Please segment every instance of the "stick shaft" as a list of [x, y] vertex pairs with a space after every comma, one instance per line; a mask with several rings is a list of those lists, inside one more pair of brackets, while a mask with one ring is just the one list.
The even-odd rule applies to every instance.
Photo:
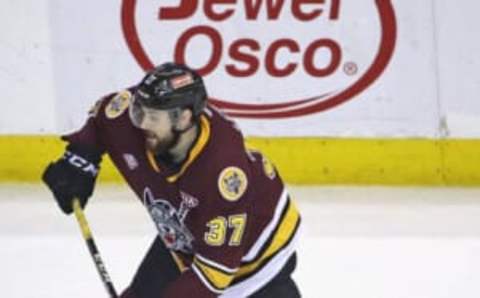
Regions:
[[86, 218], [82, 209], [80, 203], [79, 199], [74, 199], [73, 203], [73, 207], [74, 213], [81, 230], [83, 238], [85, 240], [91, 256], [94, 262], [96, 268], [105, 287], [111, 298], [118, 298], [118, 296], [110, 277], [106, 269], [106, 267], [101, 257], [92, 235], [91, 231]]

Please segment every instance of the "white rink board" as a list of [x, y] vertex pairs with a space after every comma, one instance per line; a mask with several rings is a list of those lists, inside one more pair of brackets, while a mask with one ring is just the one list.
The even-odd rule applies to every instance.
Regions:
[[[400, 298], [477, 298], [480, 279], [480, 189], [428, 188], [394, 188], [292, 187], [291, 192], [298, 201], [303, 218], [304, 234], [299, 251], [299, 262], [295, 276], [304, 297], [367, 298], [377, 297]], [[73, 217], [68, 218], [61, 214], [44, 186], [2, 185], [0, 192], [0, 207], [4, 214], [0, 219], [0, 274], [3, 296], [11, 298], [34, 298], [39, 297], [58, 298], [107, 297]], [[156, 232], [146, 212], [136, 201], [128, 189], [99, 187], [87, 209], [87, 215], [97, 243], [114, 283], [119, 290], [127, 286]]]
[[[372, 64], [382, 39], [381, 15], [376, 4], [392, 2], [397, 33], [392, 57], [378, 76], [365, 90], [344, 103], [317, 113], [282, 119], [237, 119], [248, 136], [412, 137], [461, 137], [474, 138], [480, 136], [480, 102], [475, 99], [480, 90], [476, 72], [480, 63], [480, 42], [476, 37], [480, 24], [474, 13], [480, 8], [478, 1], [466, 0], [459, 5], [446, 0], [405, 1], [329, 0], [323, 4], [303, 5], [300, 12], [309, 13], [322, 8], [323, 14], [311, 21], [299, 21], [288, 0], [275, 20], [268, 20], [263, 5], [256, 19], [247, 20], [244, 0], [233, 4], [215, 6], [212, 11], [217, 14], [232, 10], [232, 16], [223, 21], [211, 21], [201, 9], [183, 20], [163, 20], [157, 17], [161, 8], [178, 6], [181, 0], [155, 1], [82, 1], [81, 5], [71, 1], [21, 1], [0, 4], [0, 25], [8, 30], [0, 36], [0, 87], [7, 93], [0, 100], [7, 108], [0, 111], [0, 133], [52, 133], [68, 131], [79, 127], [85, 119], [87, 110], [101, 95], [127, 87], [139, 81], [143, 72], [138, 57], [131, 53], [122, 28], [122, 5], [137, 3], [132, 13], [139, 40], [151, 62], [156, 64], [173, 58], [175, 47], [182, 33], [200, 24], [216, 29], [222, 39], [223, 49], [219, 65], [205, 77], [211, 96], [235, 103], [252, 104], [290, 103], [294, 100], [324, 94], [337, 94], [361, 78]], [[313, 77], [301, 63], [308, 46], [317, 39], [330, 39], [340, 44], [342, 57], [337, 70], [323, 77]], [[257, 72], [245, 77], [234, 77], [225, 70], [231, 64], [242, 70], [248, 66], [228, 55], [232, 43], [246, 37], [259, 43], [260, 49], [253, 54], [260, 64]], [[279, 69], [290, 63], [300, 63], [291, 75], [275, 78], [266, 68], [265, 58], [269, 46], [280, 39], [288, 39], [298, 44], [298, 53], [282, 47], [274, 60]], [[205, 37], [192, 38], [186, 49], [186, 61], [197, 67], [204, 66], [213, 48]], [[314, 64], [318, 67], [329, 65], [329, 51], [321, 50], [314, 55]], [[343, 69], [347, 62], [355, 62], [359, 72], [349, 76]], [[335, 3], [339, 4], [337, 19], [329, 19]], [[19, 20], [29, 19], [30, 26], [20, 26]], [[36, 117], [25, 117], [33, 112]]]

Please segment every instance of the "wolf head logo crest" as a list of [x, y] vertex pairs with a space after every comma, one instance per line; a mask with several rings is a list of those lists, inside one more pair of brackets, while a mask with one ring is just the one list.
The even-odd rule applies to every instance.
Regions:
[[181, 206], [182, 211], [183, 211], [181, 215], [169, 201], [155, 198], [151, 190], [147, 187], [144, 191], [143, 198], [144, 204], [148, 210], [152, 219], [156, 226], [160, 236], [167, 248], [188, 253], [192, 253], [192, 244], [194, 237], [185, 225], [184, 220], [186, 216], [185, 207]]

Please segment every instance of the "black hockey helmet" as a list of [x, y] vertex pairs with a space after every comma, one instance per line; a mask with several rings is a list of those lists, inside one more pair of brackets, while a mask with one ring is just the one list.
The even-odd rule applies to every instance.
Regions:
[[160, 65], [148, 72], [138, 85], [134, 95], [134, 101], [139, 104], [148, 108], [166, 110], [177, 108], [190, 108], [194, 118], [197, 118], [202, 112], [206, 105], [207, 97], [207, 93], [201, 76], [195, 71], [184, 65], [169, 62]]

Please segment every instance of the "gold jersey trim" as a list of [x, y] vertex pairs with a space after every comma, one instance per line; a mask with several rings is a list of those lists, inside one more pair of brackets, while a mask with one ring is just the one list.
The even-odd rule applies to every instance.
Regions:
[[172, 257], [178, 269], [182, 274], [184, 272], [189, 269], [188, 268], [184, 263], [180, 257], [173, 251], [170, 251]]
[[151, 151], [147, 149], [146, 152], [147, 157], [150, 164], [157, 173], [161, 172], [161, 171], [155, 159], [154, 155]]
[[207, 287], [215, 289], [215, 292], [223, 291], [229, 286], [232, 281], [234, 277], [235, 272], [228, 272], [216, 267], [211, 266], [199, 258], [195, 257], [193, 261], [192, 267], [196, 267], [200, 272], [197, 272], [202, 275], [203, 279], [207, 283]]
[[256, 258], [250, 262], [242, 264], [235, 276], [235, 280], [242, 279], [255, 273], [275, 255], [283, 249], [293, 238], [297, 231], [300, 221], [300, 216], [297, 208], [292, 200], [288, 198], [288, 202], [284, 210], [281, 218], [270, 238], [258, 254]]
[[297, 207], [292, 200], [288, 197], [281, 211], [281, 216], [267, 241], [263, 245], [253, 260], [249, 262], [245, 262], [238, 268], [233, 269], [229, 268], [198, 255], [193, 259], [192, 267], [205, 285], [212, 291], [218, 293], [222, 292], [228, 287], [239, 283], [246, 280], [251, 276], [258, 272], [265, 266], [290, 243], [297, 233], [301, 220]]

